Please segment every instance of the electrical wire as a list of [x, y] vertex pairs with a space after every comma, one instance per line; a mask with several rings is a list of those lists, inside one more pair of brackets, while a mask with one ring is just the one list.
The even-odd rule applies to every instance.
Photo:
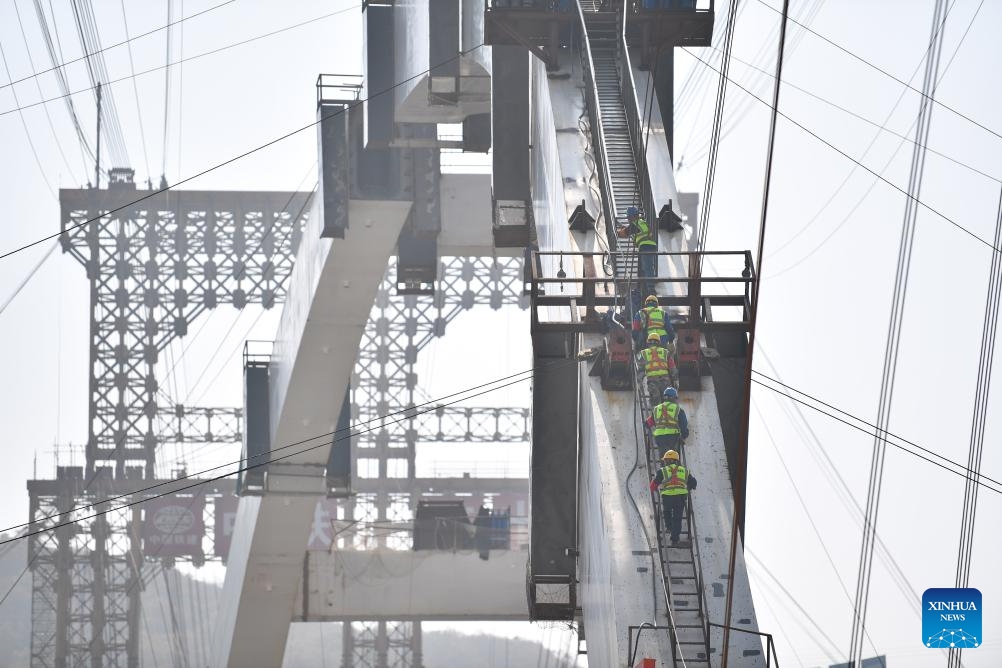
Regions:
[[[126, 167], [130, 164], [113, 92], [110, 86], [106, 85], [109, 80], [106, 64], [101, 50], [99, 33], [93, 11], [91, 0], [69, 0], [82, 49], [85, 53], [90, 52], [96, 53], [84, 59], [91, 86], [95, 93], [95, 102], [100, 111], [102, 122], [101, 127], [107, 140], [110, 162], [116, 166]], [[101, 93], [96, 92], [99, 86], [103, 86]]]
[[[58, 135], [55, 130], [51, 115], [47, 106], [43, 106], [44, 111], [49, 128], [59, 153], [70, 175], [74, 175], [74, 170], [70, 165]], [[31, 71], [35, 73], [35, 65], [17, 2], [12, 2], [17, 20], [23, 43]], [[37, 92], [40, 99], [44, 97], [40, 82], [36, 76], [35, 83]], [[4, 87], [0, 85], [0, 90]]]
[[31, 280], [42, 266], [49, 258], [54, 250], [59, 246], [58, 239], [49, 247], [39, 260], [12, 292], [5, 302], [0, 307], [0, 315], [2, 315], [14, 300]]
[[[937, 105], [1002, 140], [1002, 135], [954, 108], [936, 99], [925, 90], [919, 90], [887, 71], [809, 27], [798, 22], [793, 19], [789, 20], [804, 30], [814, 35], [839, 50], [862, 63], [899, 83], [908, 89], [920, 94], [924, 99], [925, 103]], [[774, 12], [779, 11], [763, 0], [756, 0], [761, 4]]]
[[[878, 182], [875, 178], [864, 193], [848, 211], [840, 222], [834, 226], [825, 238], [810, 251], [792, 264], [771, 275], [767, 278], [776, 278], [803, 264], [827, 243], [854, 215], [856, 210], [863, 204]], [[797, 238], [806, 228], [811, 226], [834, 201], [860, 166], [857, 164], [852, 166], [846, 176], [826, 202], [800, 230], [773, 251], [777, 252]], [[960, 49], [967, 37], [984, 3], [982, 0], [976, 9], [939, 78], [940, 84], [950, 69]], [[901, 141], [880, 170], [882, 176], [906, 143]], [[906, 91], [902, 91], [891, 110], [885, 118], [885, 125], [904, 97]], [[861, 158], [865, 158], [876, 142], [879, 136], [879, 132], [873, 135]], [[913, 71], [912, 78], [916, 75], [925, 59], [925, 54]], [[917, 115], [907, 132], [913, 130], [918, 121]]]
[[[981, 237], [937, 209], [922, 201], [915, 198], [904, 189], [887, 179], [880, 173], [869, 167], [839, 148], [784, 112], [777, 111], [778, 115], [782, 117], [835, 152], [856, 164], [863, 169], [898, 192], [915, 201], [916, 205], [925, 209], [952, 226], [977, 241], [991, 249], [999, 250], [992, 243]], [[769, 106], [768, 102], [760, 98], [739, 83], [729, 78], [730, 82], [746, 93], [765, 105]], [[686, 47], [680, 47], [706, 66], [717, 71], [713, 66]], [[1, 260], [6, 255], [0, 255]]]
[[[853, 600], [828, 548], [801, 492], [787, 464], [786, 459], [780, 451], [775, 438], [762, 411], [753, 399], [752, 404], [760, 420], [761, 424], [782, 468], [793, 489], [799, 503], [825, 556], [851, 609]], [[880, 654], [867, 630], [866, 637], [875, 655]]]
[[707, 169], [703, 192], [702, 210], [697, 231], [696, 251], [704, 251], [711, 209], [717, 156], [718, 152], [721, 126], [725, 102], [729, 68], [736, 23], [737, 10], [740, 5], [740, 0], [734, 0], [735, 5], [729, 13], [724, 40], [724, 48], [721, 54], [721, 65], [718, 71], [718, 81], [710, 145], [710, 158]]
[[[816, 397], [770, 377], [754, 369], [753, 373], [785, 389], [778, 389], [768, 383], [753, 378], [753, 382], [825, 415], [870, 436], [880, 435], [884, 438], [892, 438], [899, 442], [887, 441], [888, 445], [924, 460], [946, 471], [963, 477], [970, 476], [976, 479], [980, 485], [989, 490], [1002, 494], [1002, 482], [986, 475], [969, 470], [962, 464], [891, 432], [881, 429], [876, 425], [832, 405]], [[787, 391], [794, 392], [836, 412], [830, 413], [798, 397], [791, 395]], [[843, 415], [869, 428], [869, 430], [840, 417], [834, 413]], [[929, 455], [928, 457], [899, 444], [903, 443]], [[956, 471], [945, 464], [947, 464], [956, 467]], [[932, 456], [942, 461], [937, 461]]]
[[[143, 122], [142, 107], [140, 103], [137, 80], [135, 74], [135, 68], [132, 48], [127, 19], [127, 15], [125, 5], [125, 0], [120, 0], [121, 11], [126, 38], [125, 42], [127, 45], [130, 71], [139, 125], [139, 130], [143, 152], [145, 169], [148, 178], [151, 176], [145, 131]], [[210, 11], [223, 5], [217, 5], [218, 6], [205, 10], [203, 13]], [[236, 0], [228, 0], [224, 5]]]
[[877, 426], [870, 466], [863, 534], [861, 544], [849, 657], [855, 666], [861, 664], [872, 569], [876, 526], [879, 514], [887, 441], [882, 434], [889, 425], [894, 393], [897, 366], [904, 316], [918, 210], [915, 205], [920, 199], [926, 153], [921, 146], [927, 143], [931, 121], [932, 106], [929, 102], [935, 95], [944, 34], [943, 28], [947, 19], [945, 0], [937, 0], [934, 8], [930, 42], [934, 45], [926, 62], [923, 85], [923, 90], [926, 94], [921, 101], [904, 211], [884, 357], [876, 422]]
[[[0, 260], [4, 259], [47, 240], [59, 237], [68, 232], [88, 225], [93, 222], [168, 191], [271, 146], [308, 129], [312, 128], [325, 121], [345, 113], [351, 106], [324, 116], [308, 124], [292, 130], [264, 143], [225, 160], [179, 181], [149, 193], [127, 203], [96, 216], [67, 227], [60, 232], [45, 236], [22, 246], [0, 254]], [[358, 100], [355, 104], [361, 104], [390, 92], [411, 81], [424, 76], [434, 69], [464, 56], [482, 47], [482, 43], [459, 53], [429, 68], [404, 79], [385, 89], [373, 93], [366, 98]]]
[[[164, 103], [162, 149], [161, 162], [161, 183], [165, 177], [167, 166], [171, 92], [171, 84], [172, 74], [171, 70], [173, 50], [173, 27], [168, 27], [165, 38], [165, 46], [166, 50], [164, 72]], [[174, 0], [167, 0], [166, 8], [167, 12], [167, 25], [172, 26], [171, 20], [174, 13]]]
[[[1002, 179], [981, 170], [969, 164], [940, 151], [934, 149], [925, 144], [920, 145], [913, 139], [904, 134], [896, 132], [887, 127], [887, 119], [882, 123], [870, 119], [849, 109], [800, 86], [791, 83], [787, 80], [782, 83], [787, 87], [825, 104], [869, 125], [877, 128], [877, 138], [882, 134], [888, 134], [920, 148], [994, 182], [1002, 184]], [[732, 60], [770, 77], [774, 76], [769, 72], [735, 56], [731, 56]], [[789, 239], [784, 245], [789, 244]], [[717, 50], [715, 46], [710, 48]], [[772, 252], [778, 252], [778, 248]]]
[[[821, 458], [815, 456], [816, 462], [839, 497], [848, 515], [852, 517], [857, 525], [862, 529], [863, 508], [859, 504], [841, 473], [823, 446], [820, 439], [804, 414], [799, 403], [794, 401], [779, 403], [802, 440], [812, 445]], [[913, 586], [890, 550], [877, 533], [876, 538], [879, 554], [901, 593], [915, 615], [921, 620], [921, 598], [918, 592]], [[782, 382], [764, 346], [760, 342], [758, 350], [772, 370], [773, 377]]]
[[[90, 170], [88, 159], [94, 160], [94, 151], [90, 146], [77, 114], [70, 94], [68, 80], [62, 67], [57, 66], [50, 70], [55, 72], [57, 84], [63, 95], [70, 118], [76, 133], [84, 169], [84, 174], [88, 174]], [[44, 9], [40, 0], [34, 0], [35, 9], [50, 62], [54, 65], [62, 60], [62, 53], [58, 35], [58, 30], [55, 24], [55, 17], [53, 11], [53, 27], [56, 33], [50, 30]], [[49, 4], [52, 13], [51, 0]]]
[[[998, 329], [999, 310], [1002, 299], [1002, 254], [996, 251], [992, 255], [983, 326], [967, 467], [975, 475], [966, 477], [955, 583], [956, 588], [967, 588], [969, 583], [979, 488], [975, 483], [975, 477], [980, 473], [988, 411], [988, 403], [994, 359], [995, 340]], [[1000, 192], [995, 231], [995, 245], [1002, 245], [1002, 192]], [[950, 647], [948, 661], [949, 668], [961, 668], [962, 648]]]
[[[183, 62], [189, 62], [218, 53], [308, 25], [358, 8], [362, 5], [355, 5], [331, 12], [291, 25], [248, 38], [216, 48], [173, 62], [171, 68]], [[2, 116], [60, 99], [66, 98], [81, 93], [94, 90], [97, 86], [91, 86], [72, 91], [66, 91], [62, 94], [32, 103], [1, 111], [0, 116]], [[141, 76], [166, 69], [167, 65], [160, 65], [141, 71], [134, 76]], [[102, 82], [102, 85], [107, 86], [131, 79], [133, 76], [124, 76]], [[480, 44], [463, 53], [468, 53], [484, 45]], [[443, 61], [432, 68], [437, 67], [450, 61]], [[422, 76], [427, 72], [422, 72], [417, 76]], [[455, 59], [464, 54], [460, 53]]]
[[[578, 360], [570, 359], [541, 364], [535, 367], [439, 397], [436, 401], [418, 405], [380, 416], [358, 424], [377, 423], [371, 427], [354, 431], [347, 429], [337, 429], [319, 434], [272, 449], [268, 452], [216, 466], [191, 474], [139, 488], [127, 494], [104, 497], [100, 502], [76, 506], [73, 511], [40, 517], [30, 522], [17, 525], [0, 530], [0, 534], [24, 527], [36, 526], [43, 521], [109, 504], [114, 501], [136, 496], [164, 486], [177, 484], [217, 470], [263, 457], [320, 439], [333, 438], [333, 443], [343, 442], [363, 434], [382, 429], [388, 424], [395, 424], [476, 397], [535, 378], [535, 374], [568, 364], [578, 364]], [[43, 533], [137, 505], [163, 496], [172, 495], [229, 477], [235, 474], [252, 470], [324, 447], [329, 447], [331, 443], [325, 442], [253, 464], [249, 464], [232, 471], [171, 489], [167, 492], [154, 494], [146, 498], [131, 501], [93, 513], [68, 520], [21, 535], [0, 540], [0, 545]], [[341, 432], [348, 432], [341, 436], [336, 436]], [[397, 419], [388, 419], [399, 414]]]
[[[19, 117], [30, 149], [41, 177], [50, 192], [55, 195], [56, 191], [46, 175], [33, 140], [32, 134], [27, 125], [23, 112], [18, 111]], [[2, 43], [0, 43], [0, 60], [2, 60], [8, 79], [12, 78], [10, 72]], [[16, 105], [20, 107], [20, 104], [16, 90], [11, 90]]]
[[[725, 117], [719, 140], [721, 143], [735, 130], [742, 124], [747, 117], [746, 113], [754, 103], [746, 98], [740, 98]], [[778, 26], [773, 26], [766, 37], [762, 41], [758, 51], [752, 59], [754, 63], [764, 63], [771, 59], [769, 47], [775, 40], [778, 30]], [[809, 24], [814, 20], [824, 4], [824, 0], [814, 0], [799, 12], [802, 16], [801, 20]], [[804, 33], [797, 33], [788, 37], [788, 43], [786, 48], [787, 62], [791, 59], [800, 43]], [[709, 154], [709, 141], [705, 141], [691, 162], [694, 164], [698, 163]], [[761, 81], [765, 86], [769, 85], [767, 81]], [[697, 124], [694, 120], [694, 129]], [[688, 144], [685, 151], [688, 152]]]
[[[744, 547], [745, 556], [750, 558], [770, 579], [773, 585], [778, 588], [795, 607], [801, 615], [793, 617], [799, 622], [806, 620], [821, 636], [830, 646], [824, 647], [814, 639], [817, 644], [831, 661], [836, 661], [839, 655], [838, 646], [825, 630], [801, 604], [798, 598], [793, 595], [783, 584], [781, 579], [776, 576], [754, 553], [750, 548]], [[829, 647], [835, 649], [834, 653], [829, 652]]]
[[[137, 35], [130, 37], [126, 28], [126, 39], [94, 52], [85, 52], [82, 56], [56, 64], [47, 69], [35, 72], [30, 75], [0, 85], [0, 90], [33, 78], [37, 79], [40, 75], [59, 70], [66, 66], [115, 48], [164, 30], [175, 24], [167, 24]], [[180, 19], [174, 23], [181, 23], [205, 14], [232, 3], [237, 0], [227, 0], [221, 3]]]

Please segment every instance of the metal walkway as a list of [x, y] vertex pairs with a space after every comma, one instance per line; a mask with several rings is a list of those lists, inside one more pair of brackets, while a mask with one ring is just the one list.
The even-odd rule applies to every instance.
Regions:
[[[590, 46], [603, 140], [602, 150], [609, 173], [610, 209], [614, 214], [616, 224], [626, 224], [626, 211], [629, 206], [640, 206], [638, 175], [634, 145], [631, 139], [620, 78], [620, 50], [625, 47], [616, 12], [596, 11], [597, 2], [582, 3], [588, 45]], [[675, 665], [710, 667], [709, 635], [704, 608], [702, 579], [690, 499], [687, 509], [679, 547], [670, 547], [668, 533], [662, 522], [660, 498], [655, 494], [654, 502], [659, 556], [677, 636], [673, 648]], [[629, 280], [637, 277], [637, 252], [631, 238], [617, 238], [616, 278]], [[634, 368], [637, 396], [643, 418], [651, 414], [652, 404], [647, 394], [642, 367], [635, 357]], [[659, 465], [657, 449], [650, 434], [644, 429], [648, 473], [652, 478]], [[650, 222], [651, 212], [642, 212]]]

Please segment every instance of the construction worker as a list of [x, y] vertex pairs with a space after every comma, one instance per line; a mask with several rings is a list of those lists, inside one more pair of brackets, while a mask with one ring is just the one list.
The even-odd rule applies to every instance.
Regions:
[[674, 355], [674, 342], [676, 335], [666, 311], [660, 307], [657, 296], [652, 294], [645, 298], [644, 308], [638, 310], [634, 316], [632, 325], [635, 343], [639, 346], [641, 340], [650, 341], [650, 336], [653, 332], [658, 335], [662, 347], [667, 348]]
[[652, 404], [660, 398], [667, 387], [677, 387], [677, 371], [675, 361], [670, 351], [661, 346], [660, 337], [655, 331], [648, 336], [648, 346], [639, 353], [643, 361], [649, 397]]
[[[622, 236], [631, 236], [639, 254], [638, 259], [638, 274], [641, 279], [657, 276], [657, 243], [655, 234], [651, 229], [647, 221], [640, 217], [638, 207], [630, 206], [627, 210], [627, 224], [617, 226], [617, 235]], [[646, 281], [641, 280], [640, 284], [641, 294], [650, 292]]]
[[663, 466], [658, 470], [650, 484], [650, 490], [657, 491], [660, 487], [660, 493], [665, 524], [670, 534], [671, 546], [678, 546], [683, 515], [689, 490], [696, 488], [697, 482], [695, 478], [680, 462], [679, 452], [669, 449], [662, 457]]
[[647, 418], [646, 423], [648, 427], [652, 429], [657, 447], [660, 454], [670, 449], [680, 449], [689, 434], [688, 423], [686, 413], [678, 404], [678, 391], [673, 387], [669, 387], [662, 392], [664, 401], [653, 408], [652, 415]]

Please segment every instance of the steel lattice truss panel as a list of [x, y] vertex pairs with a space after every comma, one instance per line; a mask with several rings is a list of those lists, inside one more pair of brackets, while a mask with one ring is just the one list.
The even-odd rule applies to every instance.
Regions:
[[[146, 191], [125, 187], [108, 189], [61, 190], [63, 249], [83, 263], [92, 289], [90, 434], [87, 447], [88, 472], [100, 462], [114, 462], [119, 477], [127, 466], [144, 466], [147, 478], [154, 477], [153, 464], [159, 437], [162, 398], [154, 371], [160, 352], [174, 339], [185, 335], [198, 315], [224, 304], [239, 309], [251, 303], [269, 308], [284, 300], [285, 281], [290, 274], [310, 194], [301, 192]], [[168, 439], [195, 442], [238, 439], [239, 429], [234, 423], [190, 428], [189, 416], [207, 423], [220, 414], [203, 409], [186, 408]]]
[[421, 645], [421, 622], [381, 622], [346, 622], [343, 626], [343, 650], [342, 665], [351, 668], [420, 668], [423, 664]]
[[[110, 668], [130, 668], [138, 662], [138, 630], [131, 622], [132, 614], [138, 614], [138, 602], [141, 590], [135, 552], [129, 536], [133, 523], [138, 521], [139, 509], [121, 509], [93, 518], [80, 519], [72, 524], [30, 537], [28, 558], [33, 572], [31, 666], [106, 666]], [[31, 495], [32, 530], [36, 530], [63, 522], [72, 515], [63, 514], [74, 507], [93, 503], [94, 497]]]
[[528, 303], [522, 295], [522, 271], [520, 258], [454, 257], [442, 259], [439, 269], [439, 281], [434, 295], [395, 295], [395, 263], [388, 267], [364, 334], [353, 376], [352, 417], [354, 424], [362, 423], [367, 431], [359, 437], [359, 447], [412, 447], [417, 441], [470, 442], [480, 441], [523, 442], [528, 440], [528, 411], [520, 408], [444, 408], [396, 422], [394, 414], [423, 402], [416, 397], [417, 378], [413, 368], [418, 354], [433, 338], [444, 335], [447, 323], [476, 305], [488, 305], [494, 309], [514, 305], [526, 309]]

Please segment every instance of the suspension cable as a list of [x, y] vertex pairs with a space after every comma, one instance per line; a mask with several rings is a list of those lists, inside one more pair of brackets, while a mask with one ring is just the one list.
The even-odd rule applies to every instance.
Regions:
[[933, 48], [926, 62], [923, 86], [924, 95], [920, 103], [919, 120], [916, 132], [916, 144], [913, 150], [898, 256], [881, 382], [881, 387], [876, 424], [877, 428], [869, 474], [866, 509], [860, 555], [849, 657], [850, 663], [860, 664], [862, 657], [866, 614], [872, 571], [876, 525], [879, 509], [887, 442], [886, 431], [889, 426], [896, 372], [918, 209], [916, 203], [920, 196], [926, 152], [923, 148], [928, 139], [932, 109], [930, 101], [935, 95], [944, 34], [942, 27], [947, 18], [945, 0], [937, 0], [933, 12], [932, 35]]
[[765, 170], [757, 255], [757, 269], [754, 273], [752, 294], [749, 317], [749, 334], [744, 373], [745, 389], [739, 426], [738, 455], [734, 485], [734, 496], [728, 576], [721, 661], [722, 668], [728, 668], [730, 630], [733, 605], [734, 577], [739, 529], [743, 527], [745, 484], [745, 472], [749, 429], [753, 357], [765, 239], [779, 102], [789, 6], [789, 0], [784, 0], [778, 45]]

